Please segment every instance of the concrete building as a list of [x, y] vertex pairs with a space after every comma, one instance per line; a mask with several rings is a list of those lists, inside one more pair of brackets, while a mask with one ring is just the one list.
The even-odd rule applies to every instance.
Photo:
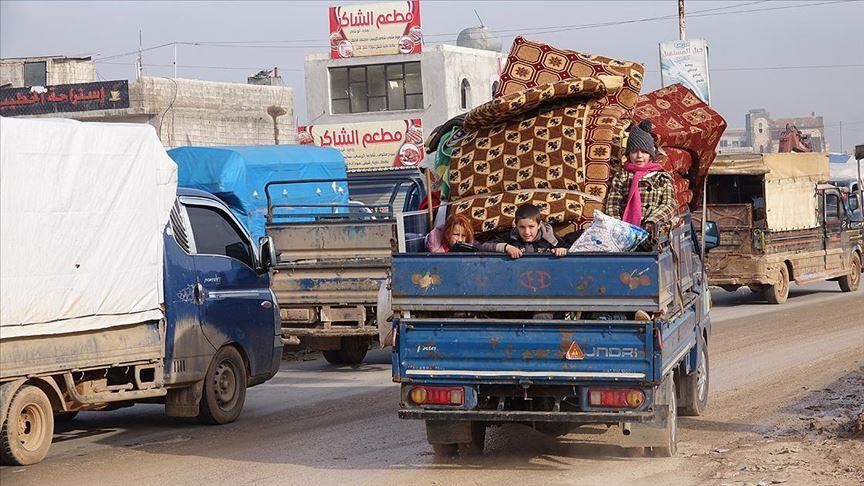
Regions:
[[[293, 88], [277, 85], [262, 72], [255, 76], [256, 84], [245, 84], [147, 77], [128, 84], [128, 105], [118, 109], [90, 109], [83, 111], [55, 112], [21, 116], [47, 117], [62, 117], [88, 121], [147, 123], [155, 126], [165, 148], [187, 145], [242, 145], [295, 143]], [[6, 94], [18, 87], [70, 85], [78, 83], [96, 83], [94, 62], [89, 58], [44, 58], [8, 59], [0, 60], [0, 85], [7, 85]], [[32, 67], [27, 67], [35, 62], [45, 64], [46, 70], [44, 84], [24, 84], [25, 79], [29, 82], [37, 81]]]
[[752, 147], [754, 152], [765, 153], [778, 152], [780, 134], [784, 132], [787, 124], [796, 126], [804, 135], [809, 135], [812, 149], [816, 152], [829, 151], [825, 139], [823, 118], [812, 113], [810, 117], [788, 118], [781, 118], [775, 119], [771, 117], [770, 113], [763, 109], [751, 109], [745, 118], [745, 133], [747, 146]]
[[307, 55], [305, 62], [307, 112], [309, 125], [321, 124], [421, 119], [426, 133], [451, 118], [490, 100], [493, 87], [506, 60], [506, 55], [500, 52], [500, 43], [479, 43], [476, 38], [463, 38], [461, 42], [466, 45], [437, 45], [425, 47], [423, 53], [334, 59], [325, 54]]
[[778, 152], [780, 135], [785, 131], [787, 125], [794, 126], [805, 135], [809, 136], [809, 142], [814, 152], [829, 152], [829, 146], [825, 139], [823, 118], [812, 113], [810, 117], [784, 118], [772, 118], [769, 112], [763, 109], [751, 109], [745, 117], [745, 128], [727, 128], [718, 145], [718, 150], [723, 153], [744, 152], [771, 153]]
[[72, 58], [60, 56], [46, 56], [42, 57], [0, 59], [0, 87], [40, 86], [89, 82], [96, 80], [95, 64], [90, 57]]
[[720, 140], [717, 150], [722, 153], [744, 153], [753, 151], [748, 142], [746, 129], [742, 128], [727, 128]]

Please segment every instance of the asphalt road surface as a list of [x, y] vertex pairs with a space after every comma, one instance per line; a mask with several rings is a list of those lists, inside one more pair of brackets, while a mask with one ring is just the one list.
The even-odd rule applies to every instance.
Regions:
[[112, 412], [83, 412], [69, 425], [58, 429], [48, 458], [37, 466], [0, 468], [2, 486], [51, 484], [61, 481], [82, 484], [205, 484], [209, 485], [274, 484], [616, 484], [646, 479], [651, 484], [823, 484], [860, 484], [864, 479], [864, 439], [853, 438], [845, 420], [859, 412], [864, 399], [864, 290], [849, 294], [840, 293], [835, 282], [793, 288], [787, 305], [770, 306], [744, 288], [733, 294], [714, 289], [713, 332], [710, 344], [711, 385], [709, 409], [703, 417], [680, 419], [679, 455], [668, 459], [632, 457], [614, 444], [616, 429], [552, 438], [526, 427], [513, 425], [489, 429], [485, 455], [475, 458], [435, 459], [427, 443], [422, 422], [397, 419], [398, 387], [390, 381], [389, 351], [373, 351], [367, 364], [355, 368], [330, 366], [322, 359], [286, 361], [276, 379], [249, 390], [244, 413], [236, 423], [224, 426], [200, 426], [190, 420], [168, 418], [160, 405], [140, 405]]

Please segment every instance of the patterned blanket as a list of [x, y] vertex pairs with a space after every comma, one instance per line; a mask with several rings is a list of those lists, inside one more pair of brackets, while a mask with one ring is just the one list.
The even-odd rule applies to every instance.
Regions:
[[516, 37], [494, 99], [466, 114], [463, 127], [447, 143], [449, 158], [450, 199], [456, 212], [467, 215], [478, 233], [511, 227], [516, 206], [530, 202], [537, 205], [550, 223], [571, 223], [578, 227], [587, 227], [595, 209], [601, 209], [611, 177], [619, 167], [626, 144], [626, 130], [632, 120], [650, 119], [667, 156], [661, 161], [674, 176], [678, 200], [682, 208], [695, 199], [691, 184], [706, 174], [726, 121], [683, 87], [677, 85], [638, 97], [644, 70], [640, 64], [565, 50]]

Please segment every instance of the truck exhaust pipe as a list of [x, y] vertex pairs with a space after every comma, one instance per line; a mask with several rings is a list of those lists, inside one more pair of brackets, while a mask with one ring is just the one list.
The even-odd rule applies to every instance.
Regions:
[[625, 436], [630, 436], [632, 432], [631, 427], [631, 423], [627, 422], [621, 424], [622, 434]]

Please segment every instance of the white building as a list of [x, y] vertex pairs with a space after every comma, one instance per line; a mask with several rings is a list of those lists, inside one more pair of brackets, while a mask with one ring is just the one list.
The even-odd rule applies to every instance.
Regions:
[[293, 88], [282, 86], [279, 76], [266, 71], [251, 77], [248, 84], [154, 77], [145, 77], [133, 82], [118, 81], [96, 81], [95, 62], [89, 58], [53, 57], [0, 59], [0, 112], [7, 117], [14, 110], [4, 109], [5, 100], [18, 95], [29, 96], [32, 91], [41, 92], [56, 88], [58, 93], [81, 87], [85, 90], [122, 85], [122, 102], [82, 108], [80, 103], [74, 112], [53, 106], [50, 110], [44, 109], [48, 102], [34, 103], [29, 113], [10, 116], [41, 117], [65, 117], [84, 121], [146, 123], [153, 124], [165, 148], [189, 145], [263, 145], [295, 143], [297, 138], [294, 116]]
[[500, 52], [500, 42], [482, 35], [486, 29], [473, 28], [464, 30], [456, 46], [443, 44], [425, 47], [423, 53], [334, 59], [323, 53], [306, 56], [305, 71], [308, 124], [333, 124], [414, 119], [421, 119], [426, 134], [447, 120], [491, 100], [493, 87], [506, 60], [506, 55]]

